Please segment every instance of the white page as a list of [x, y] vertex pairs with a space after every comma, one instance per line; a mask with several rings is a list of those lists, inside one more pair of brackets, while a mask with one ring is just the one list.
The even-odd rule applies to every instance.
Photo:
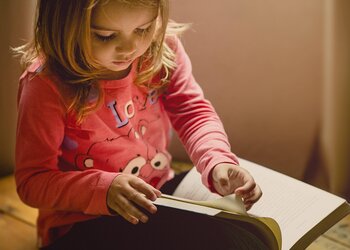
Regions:
[[[240, 165], [249, 171], [260, 186], [263, 192], [263, 196], [253, 207], [248, 213], [263, 217], [270, 217], [276, 220], [281, 229], [282, 237], [282, 249], [289, 249], [307, 232], [311, 229], [336, 208], [346, 201], [339, 197], [295, 179], [259, 165], [239, 158]], [[174, 192], [174, 196], [182, 197], [187, 199], [200, 200], [211, 200], [220, 198], [220, 196], [209, 192], [205, 186], [201, 184], [200, 174], [193, 168]]]
[[346, 201], [339, 197], [295, 179], [259, 165], [242, 159], [240, 159], [240, 165], [248, 170], [253, 176], [255, 180], [260, 186], [263, 192], [263, 197], [253, 207], [248, 213], [260, 216], [275, 218], [281, 229], [282, 235], [282, 249], [289, 249], [307, 232], [311, 229], [336, 208]]
[[182, 202], [175, 200], [164, 198], [161, 197], [156, 199], [153, 203], [157, 205], [160, 205], [168, 207], [181, 209], [184, 210], [191, 211], [203, 214], [208, 214], [206, 215], [214, 216], [220, 212], [221, 210], [209, 207], [201, 206], [184, 202]]
[[189, 172], [178, 186], [174, 192], [173, 195], [178, 197], [182, 197], [182, 198], [200, 201], [205, 200], [213, 200], [221, 198], [221, 196], [217, 194], [213, 193], [212, 193], [202, 184], [200, 175], [195, 168], [194, 168], [189, 171]]
[[194, 168], [189, 171], [189, 172], [181, 182], [176, 189], [173, 194], [173, 196], [192, 200], [197, 201], [208, 201], [203, 203], [203, 205], [212, 206], [220, 208], [224, 210], [229, 211], [235, 212], [241, 214], [246, 214], [246, 210], [242, 201], [241, 198], [235, 196], [234, 194], [229, 196], [223, 197], [215, 193], [211, 193], [209, 189], [204, 186], [201, 181], [201, 176], [199, 172]]
[[220, 211], [222, 210], [224, 211], [228, 211], [233, 212], [237, 214], [242, 214], [247, 215], [247, 213], [242, 200], [240, 197], [234, 195], [230, 195], [222, 197], [219, 196], [220, 198], [212, 200], [196, 200], [184, 198], [178, 195], [179, 196], [174, 196], [170, 195], [162, 194], [161, 198], [163, 198], [182, 202], [183, 203], [189, 203], [199, 205], [201, 206], [214, 208]]

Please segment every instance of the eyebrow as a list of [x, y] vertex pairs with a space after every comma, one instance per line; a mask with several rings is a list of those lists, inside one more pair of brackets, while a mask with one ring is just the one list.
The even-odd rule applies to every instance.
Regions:
[[[110, 28], [108, 28], [96, 25], [93, 25], [92, 23], [91, 28], [97, 30], [110, 31], [114, 31], [116, 32], [120, 30], [108, 29]], [[151, 20], [137, 27], [138, 28], [140, 28], [155, 21], [157, 19], [158, 15], [156, 16]]]

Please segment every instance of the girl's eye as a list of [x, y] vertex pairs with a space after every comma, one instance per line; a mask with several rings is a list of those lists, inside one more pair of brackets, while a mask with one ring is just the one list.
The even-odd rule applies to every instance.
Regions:
[[138, 28], [135, 30], [135, 33], [141, 36], [143, 36], [147, 34], [151, 31], [152, 27], [152, 25], [150, 25], [150, 26], [144, 29]]
[[115, 34], [112, 34], [108, 36], [104, 36], [96, 33], [94, 33], [94, 36], [99, 40], [103, 42], [107, 42], [114, 39], [116, 36]]

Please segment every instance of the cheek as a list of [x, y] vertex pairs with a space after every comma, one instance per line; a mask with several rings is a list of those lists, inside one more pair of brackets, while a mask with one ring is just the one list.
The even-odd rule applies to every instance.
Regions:
[[151, 36], [149, 37], [144, 39], [139, 43], [138, 50], [140, 55], [145, 53], [146, 51], [150, 46], [152, 41], [152, 37]]
[[107, 45], [101, 46], [95, 45], [93, 44], [91, 48], [92, 55], [94, 59], [99, 61], [103, 61], [109, 58], [112, 54], [111, 51], [112, 53], [113, 48], [110, 46], [105, 46]]

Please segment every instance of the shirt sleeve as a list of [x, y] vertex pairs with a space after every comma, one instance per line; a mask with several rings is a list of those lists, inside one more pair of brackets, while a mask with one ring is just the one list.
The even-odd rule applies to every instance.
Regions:
[[238, 164], [238, 159], [231, 151], [230, 145], [222, 123], [210, 102], [204, 98], [203, 92], [193, 77], [191, 62], [180, 41], [177, 39], [173, 41], [176, 53], [176, 60], [177, 66], [172, 75], [170, 84], [164, 97], [164, 104], [172, 124], [183, 144], [192, 161], [202, 175], [202, 181], [208, 188], [213, 189], [209, 180], [209, 174], [213, 167], [220, 163], [227, 163]]
[[65, 120], [66, 112], [64, 103], [55, 85], [47, 79], [28, 73], [21, 78], [18, 95], [18, 116], [16, 142], [16, 162], [15, 175], [17, 187], [17, 191], [21, 199], [30, 206], [45, 209], [65, 210], [81, 212], [93, 215], [106, 214], [110, 214], [107, 207], [106, 200], [108, 189], [111, 183], [117, 174], [98, 170], [76, 171], [62, 171], [58, 168], [60, 155], [62, 154], [61, 147], [65, 131]]

